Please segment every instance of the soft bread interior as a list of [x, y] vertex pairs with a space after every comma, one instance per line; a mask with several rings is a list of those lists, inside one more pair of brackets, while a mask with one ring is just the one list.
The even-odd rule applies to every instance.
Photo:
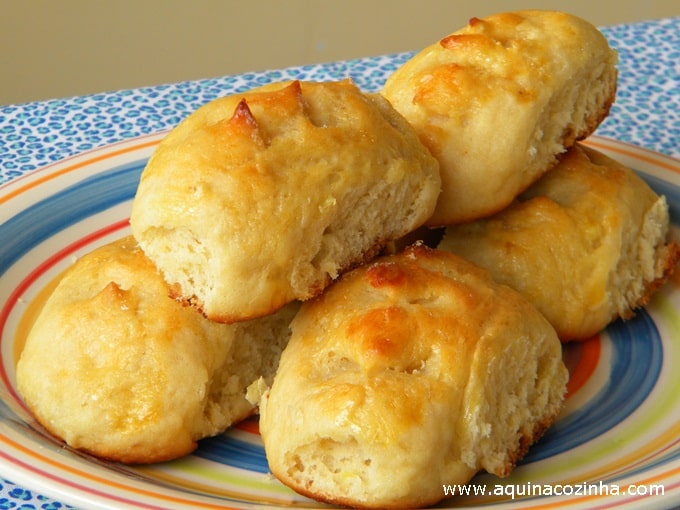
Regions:
[[678, 256], [678, 245], [674, 242], [669, 242], [669, 212], [665, 197], [660, 195], [645, 215], [636, 236], [625, 236], [618, 264], [611, 272], [608, 285], [610, 298], [617, 315], [624, 318], [630, 318], [636, 309], [646, 304], [655, 290], [663, 283], [674, 269]]
[[539, 116], [530, 138], [529, 152], [526, 159], [528, 166], [533, 166], [531, 173], [539, 175], [556, 164], [560, 155], [577, 141], [586, 137], [593, 132], [603, 119], [607, 116], [615, 94], [617, 78], [617, 73], [612, 61], [603, 61], [592, 67], [577, 68], [574, 72], [550, 98]]

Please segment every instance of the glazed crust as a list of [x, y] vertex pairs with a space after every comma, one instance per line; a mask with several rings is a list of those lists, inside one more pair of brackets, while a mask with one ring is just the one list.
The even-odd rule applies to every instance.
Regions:
[[246, 399], [246, 387], [261, 376], [271, 381], [281, 352], [289, 336], [288, 325], [295, 310], [286, 308], [275, 316], [237, 325], [212, 324], [199, 313], [170, 298], [163, 278], [130, 236], [89, 252], [70, 267], [47, 300], [28, 337], [17, 367], [17, 388], [38, 421], [50, 432], [72, 447], [104, 459], [128, 463], [149, 463], [170, 460], [191, 452], [199, 439], [221, 433], [230, 425], [252, 414], [256, 407]]
[[558, 338], [549, 323], [515, 291], [493, 282], [487, 272], [456, 256], [417, 244], [396, 255], [380, 258], [343, 276], [318, 298], [304, 304], [292, 324], [292, 339], [284, 352], [270, 392], [262, 399], [260, 429], [271, 470], [280, 480], [302, 494], [327, 502], [367, 508], [413, 508], [434, 503], [443, 497], [441, 483], [466, 483], [479, 469], [506, 476], [527, 449], [555, 419], [561, 407], [567, 378]]
[[557, 156], [578, 140], [587, 137], [607, 115], [615, 97], [617, 75], [616, 64], [617, 56], [601, 33], [590, 23], [565, 13], [548, 11], [519, 11], [493, 15], [482, 19], [472, 18], [467, 26], [445, 37], [419, 52], [389, 77], [382, 93], [415, 128], [424, 143], [439, 160], [443, 186], [435, 212], [427, 224], [438, 226], [459, 223], [490, 215], [504, 208], [521, 192], [557, 162]]
[[550, 320], [563, 341], [588, 338], [601, 330], [615, 318], [629, 318], [668, 277], [678, 261], [678, 246], [669, 236], [669, 213], [665, 197], [657, 195], [635, 172], [592, 148], [578, 143], [562, 157], [558, 165], [522, 194], [514, 204], [492, 217], [447, 228], [439, 247], [458, 254], [489, 270], [495, 279], [518, 290]]
[[176, 296], [198, 307], [208, 318], [222, 322], [235, 322], [269, 314], [294, 299], [305, 300], [319, 294], [338, 274], [375, 256], [388, 241], [402, 236], [424, 223], [432, 212], [441, 186], [437, 162], [420, 142], [412, 127], [381, 96], [363, 94], [351, 81], [319, 83], [293, 81], [274, 84], [212, 101], [190, 115], [161, 142], [142, 174], [132, 211], [131, 223], [134, 236], [171, 285]]

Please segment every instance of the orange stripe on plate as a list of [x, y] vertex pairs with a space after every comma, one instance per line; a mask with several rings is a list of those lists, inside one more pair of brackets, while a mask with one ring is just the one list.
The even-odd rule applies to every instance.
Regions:
[[577, 392], [587, 381], [595, 370], [599, 361], [601, 350], [601, 344], [599, 336], [597, 334], [595, 337], [582, 341], [581, 346], [581, 352], [578, 362], [571, 372], [567, 386], [567, 391], [566, 398]]
[[[237, 510], [223, 504], [213, 504], [195, 501], [194, 499], [187, 499], [158, 492], [142, 489], [125, 484], [112, 481], [110, 478], [104, 478], [88, 472], [77, 469], [44, 456], [33, 450], [4, 436], [0, 436], [0, 442], [4, 442], [14, 449], [22, 452], [27, 456], [55, 467], [68, 473], [71, 473], [81, 478], [90, 480], [99, 484], [117, 489], [127, 493], [137, 494], [149, 497], [157, 498], [161, 500], [188, 505], [197, 508], [202, 508], [226, 510]], [[101, 494], [101, 490], [87, 488], [83, 486], [83, 489], [89, 492]], [[74, 484], [78, 483], [74, 480]]]
[[[540, 508], [551, 509], [574, 505], [578, 503], [600, 499], [611, 496], [604, 491], [604, 493], [599, 493], [582, 496], [576, 496], [559, 502], [549, 503], [545, 506], [531, 507], [534, 508]], [[648, 486], [677, 474], [680, 473], [680, 466], [668, 471], [652, 477], [638, 481], [633, 484], [637, 487]], [[629, 496], [628, 500], [613, 501], [611, 505], [601, 506], [597, 508], [610, 508], [620, 506], [626, 506], [630, 499], [639, 499], [644, 496], [626, 493], [631, 484], [629, 484], [619, 488], [621, 497]], [[599, 484], [592, 482], [593, 486]], [[664, 496], [656, 496], [655, 497], [661, 498]], [[577, 483], [573, 485], [579, 485]]]
[[260, 434], [259, 429], [259, 422], [256, 417], [252, 417], [244, 420], [234, 425], [234, 427], [238, 429], [252, 434], [258, 435]]
[[658, 157], [654, 157], [654, 155], [661, 155], [673, 160], [671, 156], [665, 155], [640, 147], [635, 147], [627, 144], [628, 148], [620, 142], [611, 140], [611, 144], [595, 139], [590, 138], [579, 142], [595, 148], [609, 151], [625, 155], [635, 159], [641, 160], [649, 163], [680, 174], [680, 161], [669, 163]]

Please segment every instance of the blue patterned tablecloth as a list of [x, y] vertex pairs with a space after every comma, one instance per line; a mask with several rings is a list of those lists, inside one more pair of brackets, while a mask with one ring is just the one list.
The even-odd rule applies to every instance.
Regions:
[[[405, 53], [348, 61], [253, 73], [69, 98], [15, 105], [0, 106], [0, 185], [52, 162], [92, 149], [123, 140], [170, 129], [197, 107], [219, 96], [248, 89], [261, 84], [285, 79], [332, 80], [350, 77], [364, 90], [375, 91], [380, 89], [386, 77], [413, 54]], [[616, 101], [609, 116], [598, 129], [597, 134], [634, 144], [671, 156], [680, 157], [680, 16], [601, 28], [611, 45], [619, 51], [619, 86]], [[47, 509], [66, 508], [64, 504], [37, 493], [30, 487], [23, 487], [0, 477], [0, 509]]]

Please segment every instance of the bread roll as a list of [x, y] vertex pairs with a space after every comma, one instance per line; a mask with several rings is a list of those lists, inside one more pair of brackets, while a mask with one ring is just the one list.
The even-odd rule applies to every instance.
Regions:
[[565, 13], [545, 11], [520, 11], [493, 15], [482, 19], [472, 18], [467, 26], [422, 50], [389, 77], [382, 93], [413, 125], [424, 143], [439, 160], [443, 187], [435, 212], [427, 224], [438, 226], [469, 221], [501, 210], [557, 161], [557, 156], [577, 140], [587, 137], [607, 115], [615, 95], [617, 72], [615, 67], [617, 56], [601, 33], [590, 23]]
[[231, 323], [268, 314], [294, 299], [304, 300], [316, 295], [343, 271], [376, 255], [382, 245], [420, 226], [432, 214], [440, 187], [438, 164], [419, 141], [411, 126], [379, 95], [365, 95], [351, 81], [322, 83], [297, 82], [272, 84], [246, 93], [217, 99], [194, 112], [161, 142], [142, 174], [131, 217], [133, 234], [173, 287], [174, 295], [196, 305], [210, 319]]
[[598, 332], [616, 317], [629, 318], [636, 308], [646, 303], [652, 293], [666, 278], [675, 265], [679, 248], [669, 237], [669, 213], [665, 198], [658, 195], [634, 172], [592, 148], [578, 144], [564, 155], [559, 164], [525, 192], [510, 207], [494, 216], [467, 224], [448, 227], [439, 248], [458, 254], [489, 270], [495, 279], [518, 290], [548, 318], [563, 341], [588, 338]]
[[27, 339], [16, 372], [18, 390], [37, 419], [46, 429], [72, 447], [105, 459], [127, 463], [147, 463], [169, 460], [191, 452], [199, 439], [222, 432], [231, 424], [253, 414], [254, 406], [245, 399], [246, 387], [259, 377], [271, 380], [289, 333], [288, 326], [297, 305], [291, 304], [273, 316], [235, 325], [211, 323], [195, 310], [168, 297], [169, 289], [161, 276], [130, 236], [83, 255], [65, 274], [46, 302]]
[[322, 501], [364, 508], [414, 508], [431, 504], [443, 498], [442, 484], [464, 484], [480, 469], [502, 476], [507, 476], [529, 447], [555, 419], [561, 407], [568, 373], [561, 359], [561, 346], [552, 327], [526, 300], [510, 288], [494, 283], [487, 272], [456, 256], [417, 244], [396, 255], [383, 257], [346, 274], [316, 299], [303, 304], [292, 324], [292, 337], [282, 356], [271, 390], [262, 397], [260, 413], [260, 430], [272, 474], [300, 493]]

